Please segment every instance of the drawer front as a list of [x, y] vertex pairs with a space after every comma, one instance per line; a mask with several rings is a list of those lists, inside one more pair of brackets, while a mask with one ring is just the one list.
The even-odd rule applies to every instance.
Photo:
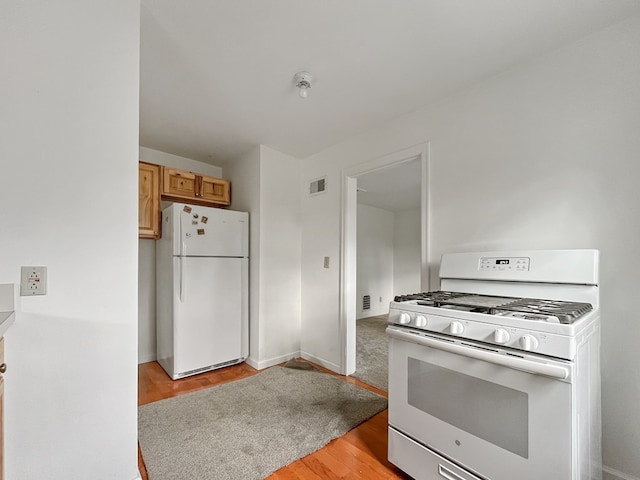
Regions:
[[481, 480], [480, 478], [464, 470], [406, 436], [390, 427], [388, 428], [388, 460], [416, 480]]

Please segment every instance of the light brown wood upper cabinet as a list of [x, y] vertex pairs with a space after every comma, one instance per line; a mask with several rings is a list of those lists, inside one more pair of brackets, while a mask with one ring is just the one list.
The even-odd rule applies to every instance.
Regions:
[[230, 183], [228, 180], [206, 176], [200, 176], [200, 195], [202, 199], [213, 202], [225, 205], [230, 205]]
[[161, 200], [165, 200], [217, 207], [230, 206], [230, 182], [225, 179], [195, 174], [195, 173], [143, 162], [139, 162], [139, 239], [158, 239], [161, 235]]
[[196, 174], [189, 172], [168, 167], [162, 167], [162, 198], [170, 200], [183, 201], [194, 204], [220, 206], [230, 204], [230, 182], [224, 179]]
[[160, 166], [139, 161], [139, 238], [148, 239], [155, 239], [160, 238]]

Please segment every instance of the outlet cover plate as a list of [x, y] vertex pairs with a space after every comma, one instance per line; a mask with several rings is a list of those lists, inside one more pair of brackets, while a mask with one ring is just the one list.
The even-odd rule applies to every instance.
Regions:
[[46, 280], [46, 274], [47, 270], [45, 266], [21, 266], [21, 281], [20, 296], [46, 295], [46, 289], [47, 285]]

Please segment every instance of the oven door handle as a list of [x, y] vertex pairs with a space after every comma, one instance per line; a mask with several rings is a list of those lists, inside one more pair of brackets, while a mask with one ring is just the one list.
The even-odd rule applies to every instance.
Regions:
[[569, 378], [569, 369], [558, 365], [530, 361], [524, 358], [514, 357], [476, 349], [471, 346], [465, 346], [447, 342], [420, 335], [399, 330], [389, 326], [386, 331], [390, 337], [410, 342], [455, 354], [492, 363], [498, 365], [523, 371], [529, 373], [563, 380]]
[[442, 465], [443, 464], [439, 464], [438, 467], [438, 471], [439, 475], [448, 480], [464, 480], [462, 477], [456, 474]]

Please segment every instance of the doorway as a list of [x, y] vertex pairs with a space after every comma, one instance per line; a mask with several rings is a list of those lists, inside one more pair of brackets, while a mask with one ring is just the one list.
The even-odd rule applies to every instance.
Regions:
[[[397, 175], [398, 169], [412, 164], [418, 166], [417, 170], [419, 174], [420, 246], [420, 289], [424, 291], [429, 288], [428, 261], [429, 255], [428, 226], [428, 144], [420, 144], [415, 146], [372, 160], [343, 171], [342, 178], [342, 220], [340, 276], [340, 312], [339, 317], [341, 348], [341, 373], [347, 375], [353, 374], [356, 369], [356, 335], [357, 299], [357, 232], [358, 180], [366, 181], [367, 177], [378, 182], [386, 177], [390, 184]], [[401, 197], [403, 193], [402, 187], [399, 183], [393, 190], [393, 195]]]

